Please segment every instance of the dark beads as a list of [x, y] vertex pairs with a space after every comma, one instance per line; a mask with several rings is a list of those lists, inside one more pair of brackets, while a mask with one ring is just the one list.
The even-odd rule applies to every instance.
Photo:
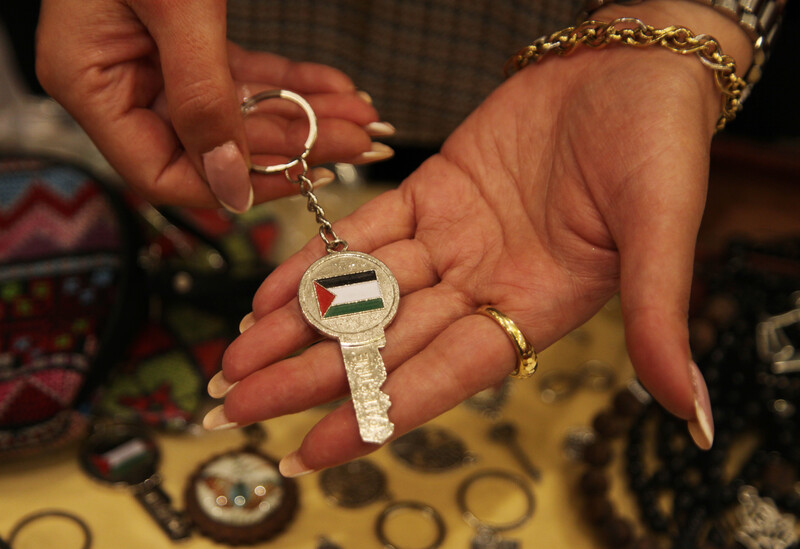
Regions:
[[732, 295], [721, 294], [711, 297], [704, 311], [704, 316], [714, 323], [714, 325], [720, 328], [725, 328], [732, 324], [739, 313], [739, 306], [736, 299]]
[[632, 417], [637, 415], [640, 413], [644, 406], [629, 390], [624, 390], [617, 393], [614, 398], [613, 405], [615, 412], [624, 417]]
[[604, 467], [611, 461], [612, 453], [609, 443], [602, 439], [598, 439], [587, 446], [584, 451], [583, 458], [585, 462], [596, 467]]
[[647, 536], [637, 539], [631, 546], [630, 544], [630, 549], [659, 549], [659, 545], [657, 541], [651, 537]]
[[610, 412], [602, 412], [595, 416], [592, 426], [597, 433], [607, 438], [615, 438], [622, 435], [625, 431], [626, 423], [623, 418]]
[[586, 499], [584, 510], [587, 519], [593, 524], [601, 524], [608, 520], [614, 513], [614, 508], [610, 501], [604, 496], [591, 496]]
[[597, 495], [604, 494], [608, 491], [610, 482], [607, 475], [600, 469], [590, 468], [582, 475], [579, 484], [580, 488], [585, 494], [592, 495]]
[[611, 547], [622, 547], [631, 542], [634, 534], [633, 527], [629, 520], [615, 516], [609, 519], [603, 526], [603, 533], [605, 538]]
[[717, 332], [715, 326], [710, 320], [703, 318], [690, 319], [689, 326], [689, 330], [690, 346], [694, 355], [702, 357], [709, 353], [714, 347], [717, 337]]

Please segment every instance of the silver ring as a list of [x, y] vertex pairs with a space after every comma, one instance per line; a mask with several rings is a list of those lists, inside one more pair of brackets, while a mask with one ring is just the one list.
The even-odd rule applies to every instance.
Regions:
[[278, 98], [287, 100], [294, 103], [302, 108], [308, 118], [309, 124], [309, 132], [306, 140], [304, 144], [304, 151], [300, 155], [295, 157], [287, 163], [265, 166], [255, 164], [251, 164], [250, 170], [262, 174], [272, 174], [287, 170], [297, 165], [301, 160], [305, 160], [310, 153], [318, 134], [316, 115], [310, 105], [303, 97], [296, 93], [286, 90], [270, 90], [258, 93], [244, 100], [241, 104], [241, 110], [244, 117], [252, 112], [256, 104], [267, 99]]
[[433, 521], [437, 530], [437, 537], [432, 543], [423, 549], [435, 549], [441, 546], [445, 538], [446, 532], [446, 528], [443, 520], [440, 514], [431, 506], [417, 501], [406, 500], [392, 503], [385, 508], [378, 517], [375, 526], [376, 535], [385, 549], [401, 549], [400, 547], [389, 540], [386, 535], [385, 526], [389, 516], [400, 510], [407, 509], [418, 511]]
[[54, 509], [52, 510], [45, 510], [33, 513], [22, 518], [13, 528], [8, 538], [8, 545], [12, 546], [15, 539], [21, 530], [37, 520], [52, 517], [59, 517], [64, 518], [78, 525], [84, 536], [84, 542], [81, 549], [90, 549], [92, 541], [92, 534], [87, 524], [79, 517], [71, 513], [60, 510]]
[[[469, 525], [477, 530], [487, 528], [496, 533], [513, 529], [519, 527], [530, 519], [534, 512], [535, 502], [533, 493], [523, 477], [509, 471], [498, 469], [487, 469], [472, 474], [463, 481], [458, 488], [457, 497], [457, 502], [463, 518]], [[526, 499], [526, 508], [521, 516], [505, 523], [497, 524], [487, 522], [480, 519], [467, 507], [467, 494], [471, 486], [477, 481], [485, 478], [503, 479], [510, 482], [522, 491]]]

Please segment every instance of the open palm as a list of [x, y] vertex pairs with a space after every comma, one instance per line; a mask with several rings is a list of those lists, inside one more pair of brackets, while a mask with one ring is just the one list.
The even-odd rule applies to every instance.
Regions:
[[[588, 319], [618, 290], [621, 294], [629, 351], [639, 376], [660, 403], [682, 418], [694, 417], [686, 316], [694, 243], [704, 203], [709, 147], [719, 100], [709, 76], [697, 62], [662, 51], [635, 52], [617, 49], [546, 61], [519, 73], [496, 90], [450, 137], [439, 154], [428, 160], [396, 190], [383, 194], [335, 226], [353, 250], [370, 253], [388, 265], [398, 279], [402, 298], [382, 355], [389, 375], [383, 389], [393, 401], [389, 414], [398, 436], [456, 405], [468, 396], [499, 381], [513, 369], [516, 356], [503, 331], [488, 318], [473, 313], [488, 303], [512, 318], [540, 351]], [[296, 299], [298, 281], [310, 264], [324, 254], [323, 243], [315, 239], [270, 275], [254, 299], [254, 323], [228, 348], [223, 363], [224, 384], [239, 382], [227, 393], [222, 416], [232, 424], [245, 424], [305, 409], [346, 395], [347, 385], [338, 344], [328, 340], [290, 358], [284, 358], [319, 337], [304, 321]], [[376, 449], [360, 440], [351, 403], [345, 403], [322, 420], [308, 434], [294, 458], [311, 470], [343, 462]]]

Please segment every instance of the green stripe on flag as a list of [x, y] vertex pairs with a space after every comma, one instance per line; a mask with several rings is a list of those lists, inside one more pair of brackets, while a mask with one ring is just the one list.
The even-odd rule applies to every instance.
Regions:
[[324, 318], [328, 318], [338, 316], [349, 314], [364, 312], [383, 308], [384, 304], [382, 298], [377, 298], [331, 306], [324, 315]]

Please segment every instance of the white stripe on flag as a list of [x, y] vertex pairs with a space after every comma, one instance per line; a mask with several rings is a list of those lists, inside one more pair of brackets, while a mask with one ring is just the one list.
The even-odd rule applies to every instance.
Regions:
[[381, 298], [380, 288], [376, 280], [330, 288], [327, 289], [336, 296], [330, 306], [333, 306], [372, 299]]

